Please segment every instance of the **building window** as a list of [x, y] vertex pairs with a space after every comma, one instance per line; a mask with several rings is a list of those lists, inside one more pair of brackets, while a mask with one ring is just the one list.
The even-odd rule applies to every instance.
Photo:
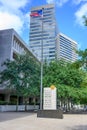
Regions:
[[14, 51], [13, 53], [13, 59], [16, 60], [17, 59], [17, 55]]

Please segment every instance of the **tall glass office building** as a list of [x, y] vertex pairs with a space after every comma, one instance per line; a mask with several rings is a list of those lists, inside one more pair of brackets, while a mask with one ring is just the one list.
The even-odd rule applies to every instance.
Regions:
[[59, 33], [56, 38], [57, 46], [57, 59], [63, 59], [70, 62], [73, 62], [77, 60], [78, 56], [75, 50], [77, 50], [77, 43], [73, 40], [62, 33]]
[[31, 49], [33, 52], [34, 53], [35, 53], [38, 59], [41, 60], [42, 46], [43, 48], [43, 60], [47, 60], [48, 62], [54, 59], [55, 59], [56, 55], [56, 40], [55, 40], [57, 32], [56, 29], [57, 31], [56, 27], [55, 12], [55, 5], [53, 4], [47, 4], [49, 5], [44, 5], [37, 7], [35, 7], [31, 8], [31, 13], [34, 13], [40, 10], [42, 10], [43, 17], [40, 16], [36, 17], [30, 17], [30, 36], [29, 34], [30, 38], [29, 38], [30, 40], [29, 45]]

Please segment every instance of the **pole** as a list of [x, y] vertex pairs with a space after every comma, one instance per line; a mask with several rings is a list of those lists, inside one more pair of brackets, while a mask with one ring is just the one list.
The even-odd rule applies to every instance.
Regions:
[[42, 36], [41, 39], [42, 37], [41, 42], [41, 78], [40, 91], [40, 110], [42, 110], [43, 109], [42, 104], [43, 106], [43, 101], [42, 103], [43, 97], [42, 99], [43, 95], [43, 7], [42, 10], [42, 34], [41, 32]]

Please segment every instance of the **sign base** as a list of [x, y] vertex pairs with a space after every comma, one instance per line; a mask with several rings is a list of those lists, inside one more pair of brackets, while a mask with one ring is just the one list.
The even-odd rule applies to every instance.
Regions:
[[54, 118], [63, 119], [63, 111], [61, 110], [38, 110], [37, 115], [37, 117], [46, 118]]

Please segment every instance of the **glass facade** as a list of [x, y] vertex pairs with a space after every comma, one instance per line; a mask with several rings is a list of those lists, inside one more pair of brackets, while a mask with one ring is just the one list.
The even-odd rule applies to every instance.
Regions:
[[56, 43], [55, 39], [56, 35], [56, 28], [55, 13], [55, 8], [54, 4], [49, 4], [51, 5], [47, 5], [36, 7], [31, 9], [31, 13], [34, 12], [39, 11], [37, 10], [42, 10], [43, 12], [43, 17], [40, 16], [36, 17], [30, 17], [30, 38], [29, 38], [30, 40], [29, 45], [31, 49], [33, 52], [34, 53], [35, 53], [38, 59], [41, 60], [41, 56], [42, 46], [43, 43], [43, 60], [45, 60], [49, 61], [53, 59], [55, 59], [56, 49]]

